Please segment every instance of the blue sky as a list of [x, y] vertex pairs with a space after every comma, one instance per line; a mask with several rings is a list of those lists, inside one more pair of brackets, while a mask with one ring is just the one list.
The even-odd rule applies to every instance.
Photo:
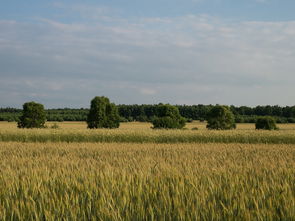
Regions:
[[[106, 7], [116, 10], [119, 15], [126, 17], [136, 17], [140, 16], [157, 17], [167, 17], [182, 16], [188, 14], [209, 14], [212, 16], [219, 16], [225, 18], [239, 20], [281, 21], [294, 20], [294, 12], [295, 2], [292, 0], [151, 0], [147, 1], [139, 0], [108, 0], [94, 1], [86, 0], [82, 1], [72, 0], [55, 1], [47, 0], [38, 1], [34, 0], [28, 0], [24, 1], [16, 0], [3, 0], [1, 2], [0, 15], [1, 19], [25, 20], [39, 16], [41, 17], [45, 16], [49, 18], [52, 18], [61, 16], [60, 11], [55, 6], [59, 4], [64, 4], [65, 6], [78, 5], [86, 5], [92, 7]], [[64, 15], [64, 19], [71, 23], [73, 18], [68, 19]]]
[[294, 73], [295, 67], [295, 0], [169, 0], [148, 1], [132, 0], [84, 1], [12, 0], [8, 1], [2, 0], [0, 6], [0, 106], [20, 107], [23, 103], [31, 100], [43, 103], [47, 108], [60, 107], [87, 107], [94, 96], [106, 95], [116, 104], [151, 103], [192, 104], [221, 104], [248, 105], [252, 106], [268, 104], [295, 105]]

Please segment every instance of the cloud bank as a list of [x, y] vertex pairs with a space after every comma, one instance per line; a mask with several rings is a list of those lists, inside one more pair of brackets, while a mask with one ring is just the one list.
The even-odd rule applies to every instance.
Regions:
[[235, 22], [205, 15], [189, 15], [177, 17], [151, 17], [121, 18], [116, 16], [107, 8], [72, 7], [71, 12], [77, 12], [86, 19], [82, 22], [63, 22], [59, 19], [39, 19], [34, 22], [0, 21], [0, 106], [21, 106], [23, 102], [31, 100], [42, 102], [48, 107], [87, 107], [91, 98], [98, 95], [105, 95], [117, 103], [160, 103], [184, 104], [213, 103], [243, 105], [274, 104], [285, 105], [294, 105], [295, 95], [293, 86], [295, 65], [295, 21], [283, 22]]

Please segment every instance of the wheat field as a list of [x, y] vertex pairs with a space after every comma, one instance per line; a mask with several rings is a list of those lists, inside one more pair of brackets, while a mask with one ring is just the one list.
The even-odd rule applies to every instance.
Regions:
[[[66, 122], [48, 122], [45, 124], [49, 127], [53, 125], [53, 124], [57, 124], [60, 128], [61, 129], [82, 130], [86, 130], [87, 126], [86, 122], [70, 122], [64, 121]], [[133, 129], [134, 130], [144, 130], [151, 129], [152, 125], [151, 123], [143, 122], [127, 122], [129, 123], [122, 122], [124, 123], [120, 123], [120, 127], [119, 130]], [[206, 130], [206, 122], [204, 122], [194, 121], [190, 123], [186, 123], [186, 127], [187, 129], [191, 129], [196, 127], [200, 130]], [[0, 130], [10, 130], [17, 129], [17, 124], [14, 122], [8, 122], [0, 121]], [[253, 130], [255, 129], [255, 125], [250, 123], [238, 123], [237, 126], [237, 130]], [[288, 123], [290, 124], [278, 124], [278, 127], [282, 130], [295, 130], [295, 124]]]
[[[141, 123], [137, 122], [127, 123], [122, 123], [119, 129], [100, 129], [92, 130], [86, 129], [86, 124], [83, 122], [48, 122], [45, 129], [19, 129], [16, 127], [16, 123], [0, 122], [0, 142], [69, 142], [67, 143], [76, 142], [101, 143], [173, 143], [242, 143], [257, 144], [261, 143], [278, 144], [295, 144], [295, 124], [283, 124], [279, 126], [281, 130], [275, 131], [258, 131], [254, 129], [254, 124], [238, 124], [236, 130], [222, 131], [211, 131], [206, 129], [206, 124], [201, 122], [188, 123], [185, 129], [181, 130], [153, 130], [150, 123]], [[51, 127], [56, 124], [59, 129], [52, 129]], [[194, 128], [198, 128], [198, 130], [191, 130]]]
[[[200, 130], [152, 130], [148, 123], [136, 123], [122, 124], [118, 130], [87, 130], [84, 123], [62, 122], [57, 129], [41, 129], [16, 129], [15, 123], [0, 123], [0, 220], [295, 220], [295, 162], [294, 125], [280, 125], [281, 131], [264, 132], [253, 130], [253, 125], [239, 125], [236, 131], [207, 131], [204, 123], [188, 124], [189, 129], [197, 126]], [[140, 139], [145, 139], [143, 143]]]
[[0, 195], [0, 215], [3, 220], [294, 220], [295, 214], [295, 154], [294, 145], [236, 144], [122, 144], [56, 143], [12, 143], [1, 143], [0, 154], [1, 158]]
[[[15, 123], [0, 123], [0, 142], [39, 142], [43, 143], [48, 142], [68, 142], [107, 143], [172, 143], [242, 143], [257, 144], [261, 143], [278, 144], [295, 144], [295, 131], [294, 124], [288, 124], [280, 125], [280, 130], [276, 131], [256, 131], [253, 124], [238, 124], [238, 130], [221, 131], [207, 130], [205, 123], [193, 122], [195, 123], [188, 124], [186, 129], [178, 130], [155, 130], [151, 129], [151, 124], [147, 123], [124, 123], [117, 129], [98, 129], [94, 130], [86, 129], [86, 124], [82, 122], [64, 122], [62, 123], [57, 123], [58, 129], [54, 129], [50, 128], [56, 123], [48, 123], [46, 129], [17, 129]], [[196, 128], [200, 128], [197, 130], [192, 130], [192, 128]]]

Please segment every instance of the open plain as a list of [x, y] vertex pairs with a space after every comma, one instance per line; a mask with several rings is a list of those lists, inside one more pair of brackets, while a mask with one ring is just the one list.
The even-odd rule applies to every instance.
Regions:
[[[187, 125], [188, 130], [152, 130], [149, 123], [123, 123], [119, 129], [111, 130], [87, 130], [85, 123], [72, 123], [66, 122], [58, 123], [59, 129], [51, 129], [52, 123], [48, 123], [48, 129], [17, 129], [15, 123], [6, 123], [0, 122], [0, 171], [0, 216], [2, 220], [295, 220], [295, 146], [293, 142], [295, 134], [295, 124], [279, 125], [280, 131], [255, 131], [252, 124], [239, 124], [236, 131], [207, 131], [204, 123], [195, 122]], [[198, 126], [198, 130], [190, 129]]]

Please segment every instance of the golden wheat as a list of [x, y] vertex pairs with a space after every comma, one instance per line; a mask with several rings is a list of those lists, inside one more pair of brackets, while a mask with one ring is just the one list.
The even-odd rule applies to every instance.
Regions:
[[[86, 122], [48, 122], [45, 124], [49, 127], [51, 127], [55, 123], [59, 125], [60, 129], [64, 129], [69, 130], [67, 129], [76, 130], [84, 130], [88, 127], [87, 126]], [[133, 129], [134, 130], [147, 130], [151, 129], [152, 125], [151, 123], [141, 122], [129, 122], [127, 123], [121, 123], [120, 126], [119, 130]], [[205, 122], [194, 121], [194, 122], [185, 124], [187, 129], [197, 128], [200, 130], [206, 130], [206, 122]], [[17, 129], [17, 124], [14, 122], [1, 122], [0, 120], [0, 130], [10, 130]], [[238, 123], [237, 126], [237, 130], [254, 130], [255, 128], [255, 124], [245, 123]], [[282, 130], [295, 130], [295, 124], [278, 124], [278, 127]]]
[[113, 130], [109, 129], [99, 129], [95, 130], [79, 129], [8, 129], [6, 130], [0, 130], [0, 141], [5, 142], [15, 141], [16, 142], [98, 142], [113, 142], [120, 143], [124, 142], [133, 143], [258, 143], [281, 144], [295, 144], [295, 130], [264, 131], [246, 130], [215, 131], [201, 130], [163, 130], [141, 129], [143, 130], [135, 129], [117, 129]]
[[0, 147], [0, 166], [1, 170], [0, 181], [0, 214], [1, 220], [292, 220], [295, 216], [295, 145], [235, 144], [108, 144], [74, 143], [70, 144], [62, 143], [9, 143], [1, 142]]
[[0, 142], [8, 142], [12, 141], [19, 142], [100, 142], [115, 142], [119, 143], [123, 142], [136, 143], [251, 143], [288, 144], [295, 144], [295, 133], [294, 124], [290, 124], [280, 125], [280, 131], [258, 131], [253, 129], [254, 126], [249, 124], [239, 124], [237, 130], [223, 131], [209, 131], [204, 128], [206, 124], [197, 122], [192, 123], [187, 127], [194, 128], [197, 124], [202, 129], [198, 130], [192, 130], [188, 129], [180, 130], [155, 130], [151, 129], [151, 124], [147, 123], [141, 123], [135, 122], [122, 124], [119, 129], [102, 129], [92, 130], [86, 129], [86, 124], [82, 122], [69, 122], [57, 123], [58, 127], [57, 129], [52, 129], [52, 125], [56, 126], [55, 123], [47, 123], [48, 129], [17, 129], [15, 123], [2, 123], [0, 125]]

